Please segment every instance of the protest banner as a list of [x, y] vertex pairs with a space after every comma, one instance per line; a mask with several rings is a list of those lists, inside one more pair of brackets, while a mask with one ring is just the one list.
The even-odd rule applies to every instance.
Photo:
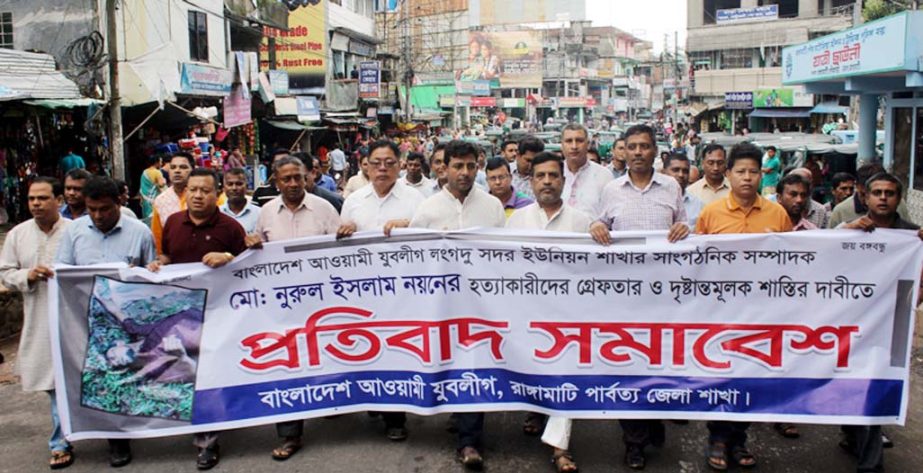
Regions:
[[801, 232], [784, 234], [695, 236], [671, 245], [662, 233], [616, 233], [614, 245], [598, 246], [585, 235], [489, 230], [443, 233], [407, 230], [388, 238], [363, 233], [342, 241], [321, 237], [273, 243], [241, 255], [226, 267], [211, 270], [199, 264], [168, 266], [156, 275], [139, 268], [58, 268], [51, 286], [52, 335], [58, 402], [64, 430], [70, 439], [164, 436], [369, 410], [430, 414], [453, 411], [527, 410], [578, 418], [666, 418], [847, 424], [903, 424], [908, 402], [908, 372], [915, 297], [923, 260], [920, 241], [914, 232], [890, 230]]

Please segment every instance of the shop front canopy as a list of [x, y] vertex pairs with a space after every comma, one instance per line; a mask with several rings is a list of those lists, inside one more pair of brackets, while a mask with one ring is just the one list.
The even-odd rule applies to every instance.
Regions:
[[750, 113], [748, 117], [769, 118], [809, 118], [811, 114], [811, 110], [806, 108], [802, 109], [797, 109], [787, 108], [785, 109], [757, 109]]

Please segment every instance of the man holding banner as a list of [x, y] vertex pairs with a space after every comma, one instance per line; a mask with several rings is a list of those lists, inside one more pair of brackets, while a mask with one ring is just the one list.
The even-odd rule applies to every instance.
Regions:
[[[731, 187], [731, 192], [726, 198], [720, 199], [708, 205], [702, 210], [697, 223], [696, 232], [702, 234], [787, 232], [792, 230], [792, 224], [785, 209], [780, 205], [761, 196], [760, 191], [762, 152], [757, 147], [749, 143], [741, 143], [733, 147], [729, 153], [727, 174]], [[710, 467], [717, 470], [727, 470], [729, 457], [737, 465], [743, 467], [752, 467], [756, 465], [756, 460], [746, 447], [748, 422], [712, 421], [707, 423], [709, 434], [707, 460]]]
[[[536, 199], [535, 203], [514, 211], [507, 223], [507, 228], [579, 233], [587, 233], [593, 220], [584, 213], [564, 204], [561, 198], [564, 184], [564, 164], [561, 158], [551, 152], [541, 152], [532, 159], [532, 171], [531, 186]], [[547, 423], [542, 438], [543, 442], [553, 447], [552, 461], [558, 472], [577, 472], [577, 466], [574, 462], [572, 454], [568, 451], [571, 431], [571, 420], [563, 417], [552, 417]], [[537, 413], [530, 413], [524, 427], [534, 425], [538, 426], [545, 416]]]
[[[243, 228], [234, 218], [218, 210], [217, 201], [220, 193], [219, 178], [214, 170], [201, 168], [193, 170], [189, 177], [186, 192], [188, 200], [187, 211], [170, 215], [163, 229], [162, 251], [157, 260], [147, 266], [152, 271], [158, 271], [162, 265], [200, 262], [213, 268], [224, 266], [245, 250], [245, 233]], [[219, 463], [218, 433], [213, 432], [195, 434], [194, 445], [198, 448], [197, 465], [198, 470], [209, 470]]]
[[[63, 236], [57, 252], [55, 263], [80, 266], [120, 262], [135, 266], [144, 266], [153, 261], [156, 256], [153, 236], [150, 230], [139, 220], [121, 217], [119, 198], [121, 193], [117, 185], [111, 178], [96, 176], [87, 181], [84, 192], [88, 214], [74, 221]], [[132, 458], [129, 440], [125, 439], [109, 439], [110, 453], [109, 462], [112, 467], [121, 467], [131, 462]], [[174, 162], [185, 161], [185, 158], [177, 158]], [[182, 187], [185, 191], [185, 177]]]
[[[456, 140], [448, 143], [444, 153], [447, 177], [446, 186], [440, 191], [427, 199], [421, 204], [410, 223], [411, 227], [439, 230], [455, 230], [473, 227], [503, 227], [506, 221], [506, 217], [502, 204], [488, 193], [475, 187], [474, 181], [478, 168], [477, 164], [478, 150], [474, 144]], [[458, 436], [457, 452], [459, 461], [468, 469], [480, 469], [483, 465], [483, 459], [478, 450], [483, 432], [484, 413], [459, 413], [454, 415], [457, 422]]]
[[[655, 172], [653, 165], [657, 150], [654, 130], [645, 125], [636, 125], [626, 131], [625, 136], [628, 159], [628, 171], [625, 175], [609, 183], [603, 190], [599, 206], [601, 210], [600, 221], [593, 224], [591, 232], [597, 242], [607, 245], [611, 242], [609, 231], [642, 230], [668, 230], [668, 241], [675, 242], [686, 238], [690, 231], [680, 186], [674, 178]], [[665, 439], [665, 430], [661, 421], [654, 419], [621, 419], [620, 424], [623, 430], [623, 440], [626, 447], [625, 462], [631, 469], [644, 469], [646, 462], [643, 449], [648, 445], [661, 446]]]
[[[335, 234], [341, 224], [340, 218], [333, 206], [325, 200], [306, 192], [305, 183], [308, 176], [307, 170], [302, 161], [287, 155], [276, 160], [273, 165], [274, 181], [282, 194], [262, 206], [256, 233], [247, 237], [247, 247], [259, 248], [262, 242], [280, 241], [309, 236], [331, 234]], [[278, 461], [286, 461], [302, 447], [303, 420], [276, 423], [277, 434], [284, 439], [282, 445], [273, 450], [272, 458]]]

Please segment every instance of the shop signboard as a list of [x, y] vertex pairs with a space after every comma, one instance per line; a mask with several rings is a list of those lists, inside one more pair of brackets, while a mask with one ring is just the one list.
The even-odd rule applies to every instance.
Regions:
[[521, 98], [503, 98], [500, 105], [503, 108], [525, 108], [525, 99]]
[[379, 98], [380, 94], [380, 62], [376, 61], [364, 61], [359, 63], [359, 98]]
[[850, 29], [824, 36], [802, 44], [783, 48], [783, 84], [790, 84], [826, 80], [848, 76], [916, 69], [916, 58], [911, 69], [906, 62], [905, 39], [907, 35], [907, 26], [910, 17], [906, 12], [878, 20]]
[[[309, 89], [322, 89], [325, 84], [325, 77], [327, 66], [327, 0], [313, 0], [309, 2], [287, 2], [289, 10], [288, 21], [288, 30], [281, 30], [265, 26], [263, 30], [263, 42], [260, 48], [260, 62], [261, 70], [278, 69], [289, 73], [290, 88], [295, 93]], [[269, 38], [274, 38], [276, 67], [269, 68]]]
[[457, 79], [462, 82], [499, 80], [499, 88], [542, 88], [542, 36], [540, 31], [524, 30], [520, 31], [494, 32], [470, 31], [468, 41], [468, 60], [466, 69], [456, 71]]
[[813, 95], [804, 93], [803, 89], [787, 88], [773, 88], [771, 89], [758, 89], [753, 91], [753, 108], [768, 108], [791, 107], [811, 107], [814, 105], [813, 100]]
[[779, 17], [779, 8], [777, 4], [743, 8], [725, 9], [720, 9], [716, 11], [715, 19], [717, 24], [722, 25], [727, 24], [751, 22], [777, 20]]
[[753, 108], [753, 104], [754, 96], [753, 92], [725, 92], [725, 108], [731, 110], [747, 110]]
[[289, 94], [289, 77], [287, 72], [282, 70], [270, 70], [268, 73], [271, 89], [274, 95], [279, 96], [284, 96]]
[[231, 86], [233, 79], [232, 71], [194, 64], [182, 63], [181, 76], [181, 88], [180, 93], [190, 95], [198, 95], [225, 96], [231, 92]]
[[556, 99], [558, 108], [581, 108], [592, 107], [596, 105], [596, 100], [592, 97], [557, 97]]
[[468, 96], [458, 95], [455, 99], [455, 105], [459, 107], [468, 107], [472, 106], [472, 97]]
[[440, 96], [439, 101], [439, 106], [442, 108], [453, 108], [456, 104], [456, 100], [455, 96], [449, 95]]
[[459, 94], [462, 94], [476, 96], [489, 96], [491, 88], [491, 81], [487, 80], [460, 80], [456, 82], [456, 89]]
[[316, 98], [311, 96], [300, 96], [296, 98], [296, 110], [299, 121], [320, 121], [321, 117], [319, 104]]
[[224, 128], [230, 128], [251, 123], [251, 96], [246, 89], [247, 86], [237, 85], [229, 95], [224, 98], [223, 106]]
[[492, 97], [471, 97], [470, 107], [497, 107], [497, 102], [496, 98]]

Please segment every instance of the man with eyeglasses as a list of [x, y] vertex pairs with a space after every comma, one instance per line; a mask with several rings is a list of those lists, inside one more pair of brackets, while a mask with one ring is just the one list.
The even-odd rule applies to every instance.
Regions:
[[371, 184], [356, 191], [345, 199], [341, 216], [342, 223], [337, 232], [338, 238], [347, 237], [358, 231], [383, 230], [388, 236], [392, 228], [408, 226], [417, 208], [425, 199], [422, 193], [417, 190], [398, 182], [399, 166], [399, 148], [392, 141], [382, 140], [372, 143], [369, 147], [370, 152], [367, 167]]
[[511, 175], [508, 162], [504, 158], [496, 157], [488, 160], [486, 164], [486, 171], [488, 183], [489, 193], [498, 199], [503, 204], [507, 219], [511, 216], [514, 211], [532, 204], [534, 200], [528, 197], [517, 189], [512, 186], [512, 175]]

